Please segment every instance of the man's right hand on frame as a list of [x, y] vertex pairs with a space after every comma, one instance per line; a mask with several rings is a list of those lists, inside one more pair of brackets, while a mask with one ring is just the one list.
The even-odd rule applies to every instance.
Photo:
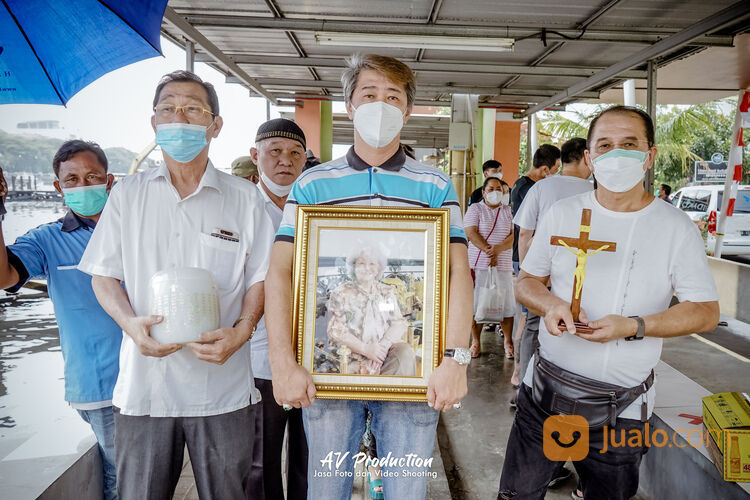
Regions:
[[138, 316], [130, 318], [125, 329], [126, 332], [137, 346], [139, 350], [144, 356], [159, 357], [163, 357], [171, 354], [181, 349], [181, 344], [161, 344], [150, 336], [150, 327], [163, 321], [163, 316], [150, 315], [152, 316]]
[[281, 369], [273, 373], [274, 381], [273, 387], [274, 397], [279, 406], [286, 404], [290, 405], [295, 408], [308, 407], [315, 398], [316, 390], [311, 374], [304, 368], [292, 360]]

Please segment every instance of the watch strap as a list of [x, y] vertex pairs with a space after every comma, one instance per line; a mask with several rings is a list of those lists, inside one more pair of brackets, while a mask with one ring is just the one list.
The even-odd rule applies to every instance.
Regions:
[[629, 318], [635, 319], [637, 323], [637, 329], [636, 334], [627, 337], [626, 336], [624, 340], [628, 341], [641, 340], [645, 337], [645, 322], [643, 318], [639, 316], [629, 316]]

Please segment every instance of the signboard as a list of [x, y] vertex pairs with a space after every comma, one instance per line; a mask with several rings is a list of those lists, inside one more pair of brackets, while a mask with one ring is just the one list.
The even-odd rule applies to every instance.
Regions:
[[[695, 161], [695, 165], [694, 182], [713, 183], [724, 183], [727, 173], [728, 166], [726, 161], [723, 161], [723, 156], [719, 162], [709, 161]], [[718, 159], [722, 155], [714, 154], [712, 158]]]

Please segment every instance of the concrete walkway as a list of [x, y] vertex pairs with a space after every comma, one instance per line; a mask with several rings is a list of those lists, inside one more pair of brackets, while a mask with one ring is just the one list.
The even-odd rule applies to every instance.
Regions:
[[[482, 335], [482, 355], [472, 361], [468, 371], [469, 392], [460, 410], [453, 410], [442, 415], [438, 429], [438, 441], [440, 452], [436, 451], [434, 468], [438, 473], [438, 479], [428, 484], [428, 499], [482, 500], [495, 499], [507, 441], [514, 415], [508, 404], [513, 392], [510, 382], [514, 363], [504, 358], [502, 336], [492, 331], [484, 331]], [[710, 333], [664, 340], [662, 359], [712, 392], [721, 392], [731, 390], [747, 390], [748, 357], [750, 353], [750, 325], [722, 316], [729, 324]], [[180, 500], [198, 500], [191, 467], [186, 452], [185, 464], [174, 498]], [[550, 500], [568, 500], [577, 481], [575, 476], [553, 490], [549, 490], [546, 498]], [[352, 499], [368, 500], [365, 480], [361, 477], [355, 479]], [[635, 500], [646, 500], [645, 496], [637, 495]]]
[[[496, 498], [507, 441], [514, 417], [514, 412], [508, 404], [514, 393], [510, 380], [513, 370], [513, 361], [504, 357], [502, 336], [494, 331], [483, 331], [481, 339], [482, 354], [471, 362], [468, 372], [468, 395], [464, 398], [461, 409], [443, 414], [438, 432], [444, 462], [448, 471], [453, 500], [486, 500]], [[577, 484], [574, 476], [554, 490], [549, 490], [546, 498], [550, 500], [570, 500], [572, 491]]]

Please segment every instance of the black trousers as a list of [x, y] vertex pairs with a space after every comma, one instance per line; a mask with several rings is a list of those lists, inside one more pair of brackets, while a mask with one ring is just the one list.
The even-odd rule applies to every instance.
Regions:
[[[532, 400], [530, 388], [522, 383], [519, 391], [516, 414], [507, 445], [497, 500], [518, 500], [543, 499], [549, 483], [556, 471], [564, 466], [565, 462], [548, 460], [543, 451], [543, 424], [547, 417]], [[607, 430], [607, 451], [600, 454], [605, 442], [604, 429], [589, 430], [589, 454], [581, 460], [572, 462], [581, 480], [584, 498], [600, 500], [625, 500], [635, 495], [638, 488], [640, 462], [647, 449], [643, 446], [611, 446], [613, 432], [618, 442], [623, 433], [629, 437], [631, 431], [637, 430], [643, 435], [645, 424], [637, 420], [618, 418], [616, 426]]]
[[282, 480], [282, 450], [285, 431], [288, 424], [287, 473], [287, 499], [292, 500], [304, 500], [307, 496], [307, 472], [308, 450], [302, 419], [302, 409], [286, 411], [274, 401], [272, 380], [255, 378], [255, 384], [262, 396], [262, 401], [257, 404], [252, 466], [245, 490], [245, 499], [250, 500], [284, 500]]

